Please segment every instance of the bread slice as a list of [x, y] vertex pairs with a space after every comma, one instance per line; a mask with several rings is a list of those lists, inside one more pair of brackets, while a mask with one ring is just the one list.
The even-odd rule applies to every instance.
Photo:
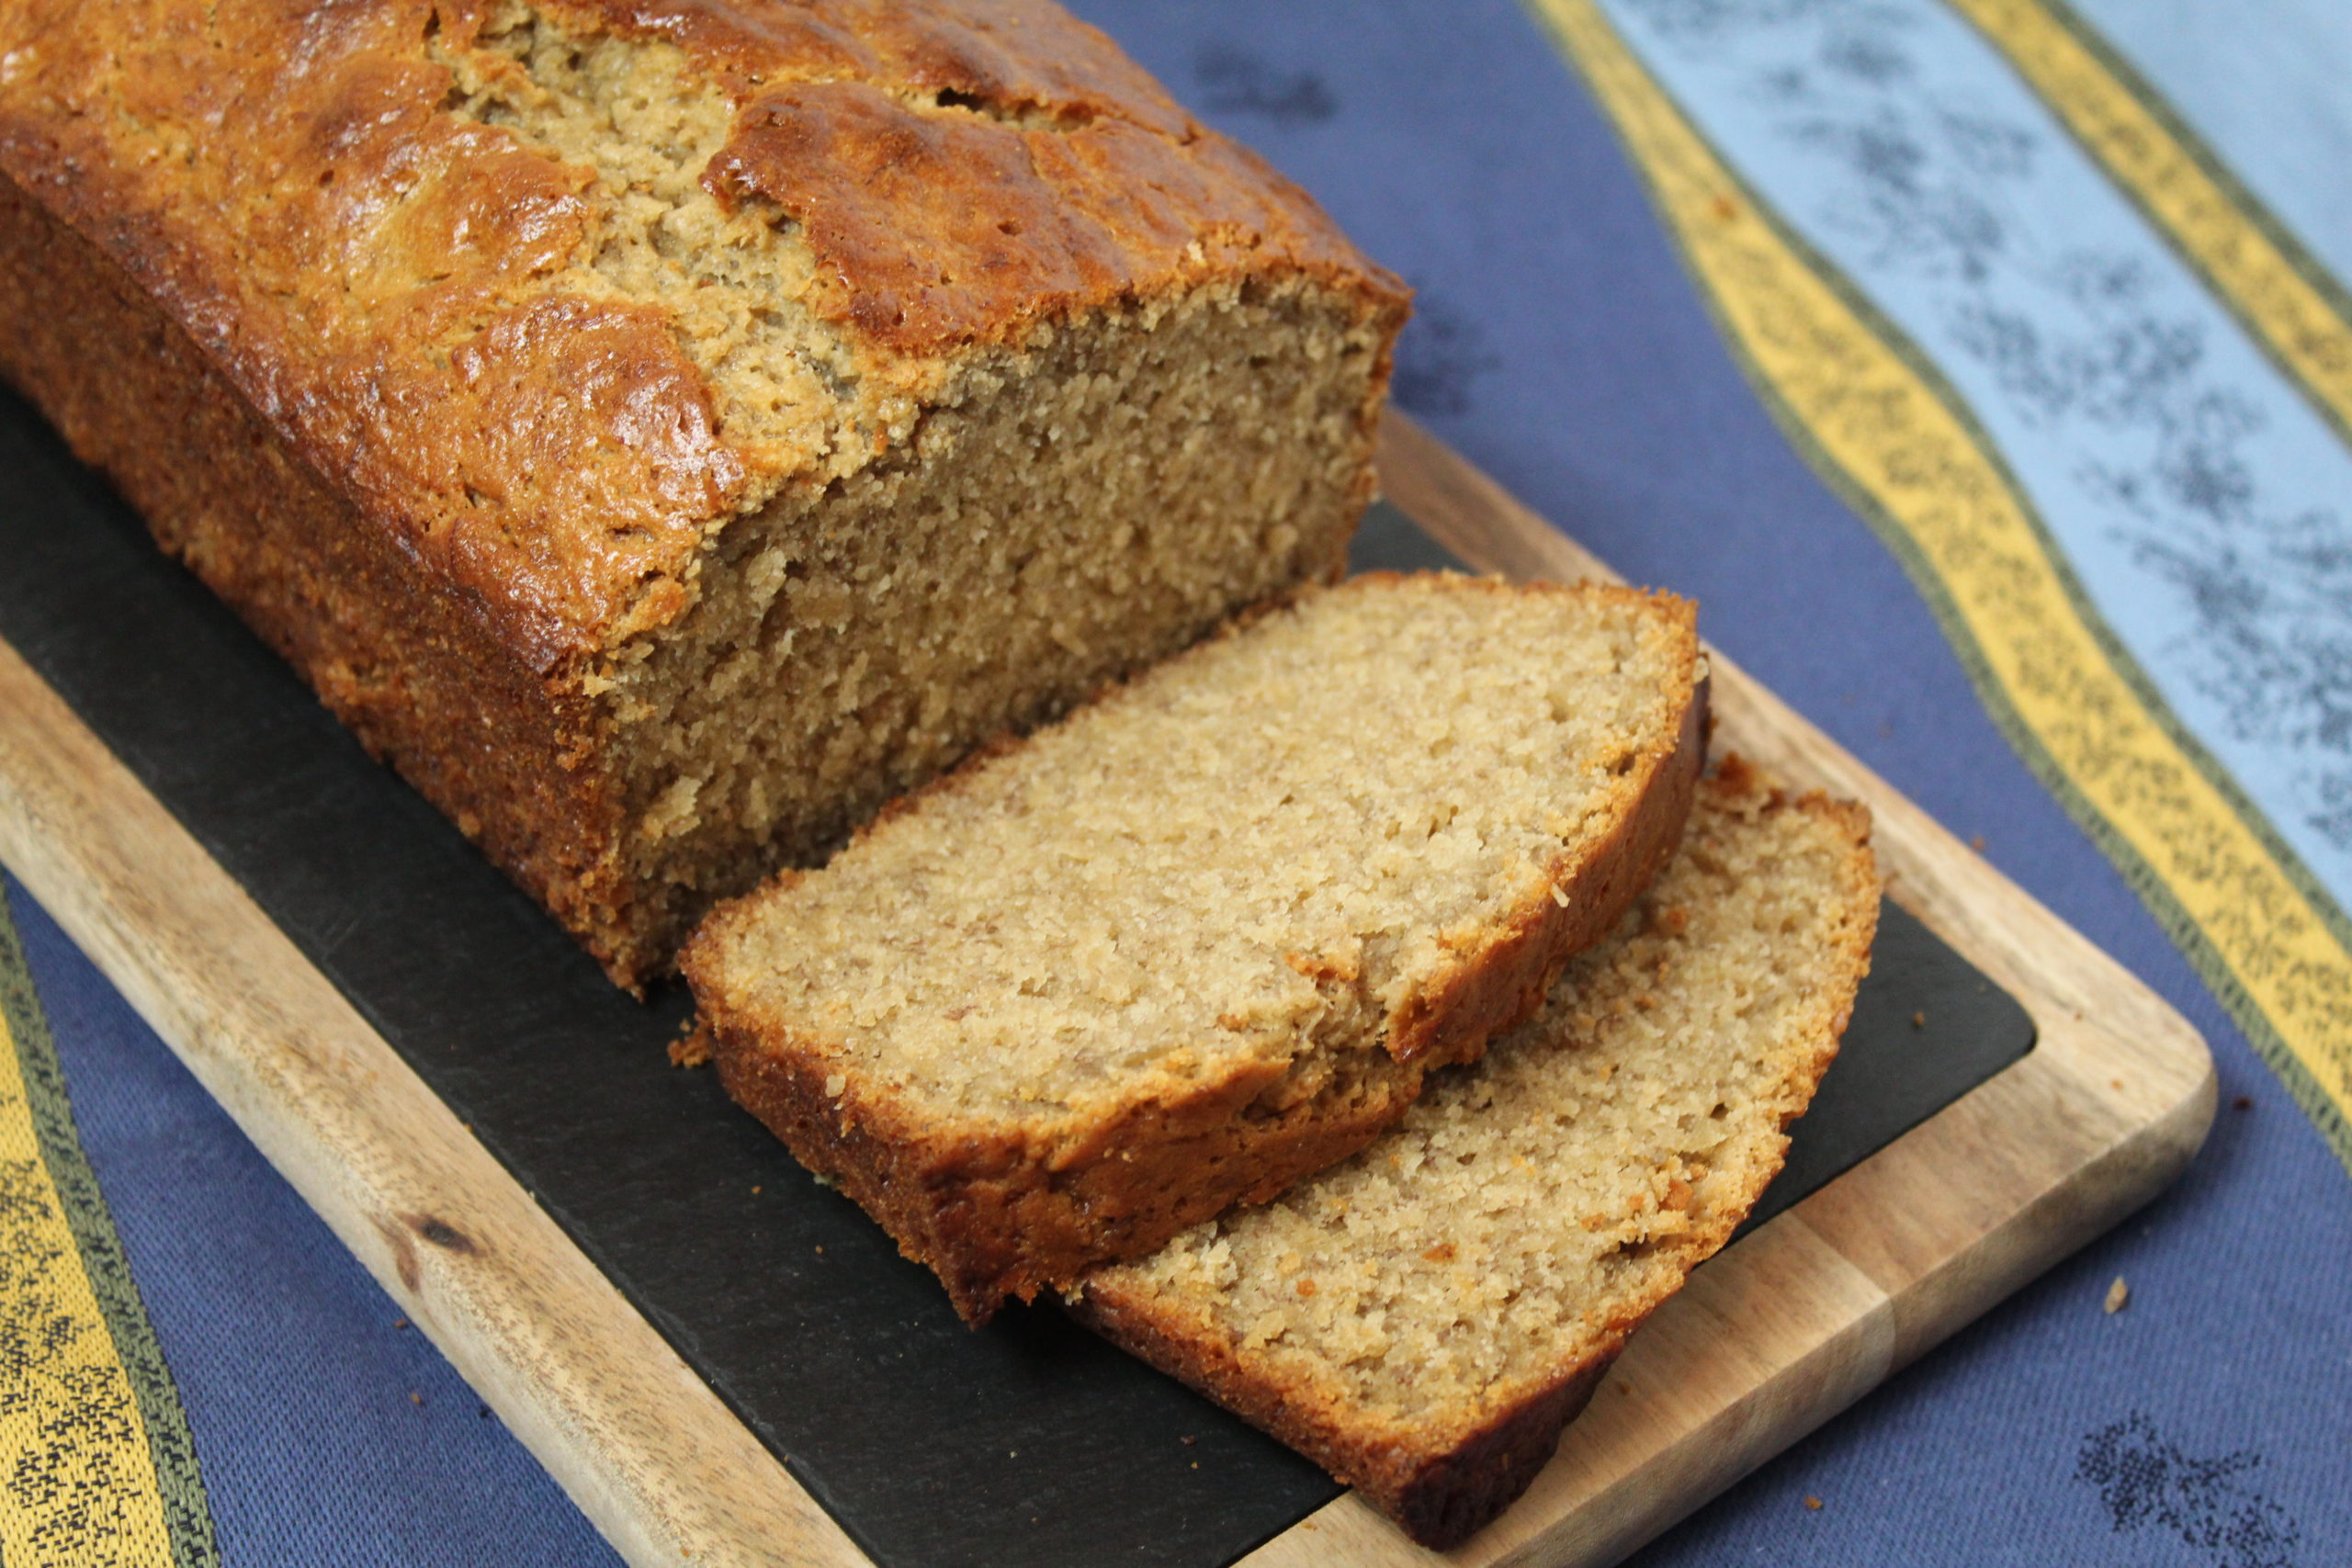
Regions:
[[1075, 1310], [1116, 1342], [1215, 1397], [1317, 1461], [1432, 1548], [1458, 1544], [1527, 1487], [1628, 1335], [1726, 1240], [1782, 1164], [1785, 1123], [1803, 1112], [1835, 1052], [1868, 960], [1880, 897], [1864, 808], [1812, 795], [1791, 801], [1733, 759], [1702, 787], [1681, 852], [1608, 942], [1574, 961], [1537, 1017], [1498, 1042], [1477, 1068], [1436, 1076], [1400, 1126], [1353, 1158], [1264, 1206], [1192, 1229], [1152, 1258], [1091, 1273]]
[[1601, 937], [1671, 852], [1702, 765], [1703, 702], [1690, 604], [1601, 584], [1524, 589], [1457, 576], [1389, 577], [1314, 592], [1157, 669], [1068, 719], [900, 803], [819, 874], [786, 874], [707, 921], [684, 957], [727, 1089], [937, 1271], [969, 1320], [1109, 1259], [1140, 1256], [1237, 1201], [1261, 1201], [1356, 1150], [1405, 1111], [1429, 1065], [1467, 1059], [1532, 1009], [1568, 953]]

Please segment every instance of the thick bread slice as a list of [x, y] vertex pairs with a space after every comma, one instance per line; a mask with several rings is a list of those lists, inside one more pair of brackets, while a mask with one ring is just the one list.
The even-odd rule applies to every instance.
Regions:
[[1864, 808], [1812, 795], [1792, 802], [1733, 758], [1701, 790], [1681, 852], [1608, 942], [1574, 961], [1537, 1017], [1497, 1043], [1479, 1067], [1437, 1076], [1398, 1127], [1352, 1159], [1263, 1206], [1194, 1228], [1152, 1258], [1091, 1273], [1075, 1310], [1102, 1332], [1311, 1456], [1432, 1548], [1455, 1545], [1494, 1517], [1532, 1482], [1629, 1334], [1725, 1241], [1782, 1165], [1785, 1123], [1803, 1112], [1835, 1052], [1868, 960], [1880, 897]]
[[1475, 1057], [1489, 1035], [1530, 1012], [1569, 953], [1600, 938], [1672, 851], [1702, 763], [1703, 700], [1690, 604], [1600, 584], [1523, 589], [1462, 577], [1390, 577], [1313, 593], [1149, 672], [1069, 719], [900, 803], [820, 873], [786, 875], [713, 916], [684, 957], [728, 1089], [812, 1167], [840, 1183], [944, 1280], [967, 1319], [1111, 1259], [1142, 1256], [1235, 1202], [1261, 1201], [1356, 1150], [1405, 1111], [1429, 1066]]

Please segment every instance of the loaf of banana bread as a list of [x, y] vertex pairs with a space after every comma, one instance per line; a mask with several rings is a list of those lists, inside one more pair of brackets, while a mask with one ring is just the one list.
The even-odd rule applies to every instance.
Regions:
[[782, 864], [811, 860], [878, 807], [1005, 728], [1033, 723], [1255, 604], [1335, 570], [1371, 487], [1370, 443], [1406, 297], [1284, 179], [1189, 117], [1107, 40], [1043, 0], [366, 0], [313, 8], [248, 0], [0, 0], [0, 367], [142, 512], [159, 537], [300, 669], [328, 704], [630, 985], [660, 971], [701, 909]]

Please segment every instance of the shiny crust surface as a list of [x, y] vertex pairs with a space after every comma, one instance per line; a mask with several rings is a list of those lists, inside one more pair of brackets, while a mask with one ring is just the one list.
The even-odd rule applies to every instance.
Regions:
[[[590, 174], [449, 109], [448, 51], [468, 49], [489, 12], [470, 0], [366, 0], [303, 11], [260, 0], [0, 0], [0, 170], [114, 261], [209, 358], [261, 421], [434, 579], [463, 597], [532, 666], [550, 675], [682, 615], [708, 531], [789, 479], [788, 459], [733, 446], [715, 426], [712, 392], [662, 308], [569, 292], [553, 279], [591, 241]], [[1356, 253], [1305, 196], [1244, 151], [1194, 123], [1102, 35], [1035, 0], [685, 4], [546, 4], [537, 11], [576, 33], [666, 39], [735, 107], [734, 131], [704, 176], [724, 201], [765, 200], [798, 227], [820, 265], [806, 307], [842, 324], [867, 378], [935, 386], [938, 359], [1025, 335], [1077, 313], [1223, 279], [1317, 276], [1393, 318], [1404, 291]]]
[[442, 807], [506, 873], [533, 892], [620, 976], [660, 961], [637, 948], [625, 919], [627, 888], [609, 847], [619, 838], [619, 807], [608, 773], [579, 763], [594, 719], [584, 698], [555, 695], [489, 625], [450, 596], [424, 591], [410, 560], [267, 428], [193, 344], [113, 263], [0, 174], [0, 372], [39, 403], [79, 457], [103, 470], [171, 550], [297, 669], [363, 743]]

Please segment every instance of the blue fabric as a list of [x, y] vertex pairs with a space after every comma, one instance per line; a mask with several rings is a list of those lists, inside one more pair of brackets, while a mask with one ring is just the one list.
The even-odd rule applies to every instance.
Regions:
[[[2214, 1045], [2224, 1102], [2212, 1139], [2179, 1186], [1644, 1552], [1643, 1564], [2119, 1562], [2274, 1568], [2352, 1562], [2352, 1512], [2343, 1500], [2345, 1415], [2352, 1399], [2352, 1181], [2115, 871], [2030, 774], [1986, 716], [1936, 623], [1892, 558], [1781, 435], [1725, 350], [1608, 127], [1544, 36], [1508, 0], [1298, 0], [1275, 7], [1249, 0], [1074, 0], [1204, 116], [1265, 152], [1422, 293], [1399, 363], [1398, 400], [1492, 474], [1633, 577], [1698, 597], [1708, 636], [2178, 1007]], [[224, 1555], [232, 1562], [610, 1562], [593, 1532], [336, 1244], [28, 899], [18, 917], [66, 1066], [81, 1129], [189, 1413]], [[2263, 101], [2271, 71], [2253, 10], [2228, 8], [2245, 46], [2200, 78], [2199, 48], [2167, 44], [2165, 6], [2137, 16], [2123, 40], [2324, 256], [2352, 261], [2352, 161], [2260, 148], [2265, 126], [2296, 141], [2300, 112]], [[2314, 0], [2262, 8], [2284, 30], [2329, 16]], [[1691, 80], [1694, 107], [1731, 114], [1739, 89]], [[2118, 1274], [2131, 1281], [2131, 1306], [2109, 1316], [2099, 1300]], [[2265, 483], [2297, 471], [2262, 458]]]
[[619, 1562], [576, 1508], [418, 1330], [402, 1326], [399, 1309], [13, 878], [7, 895], [63, 1068], [83, 1148], [99, 1181], [192, 1428], [221, 1559], [231, 1568], [361, 1568], [482, 1563], [571, 1568]]

